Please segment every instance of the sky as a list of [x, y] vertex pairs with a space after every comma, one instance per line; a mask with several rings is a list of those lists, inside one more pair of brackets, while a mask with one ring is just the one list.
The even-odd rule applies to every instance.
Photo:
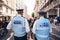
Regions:
[[27, 14], [31, 16], [32, 13], [35, 6], [35, 0], [24, 0], [24, 3], [27, 7]]

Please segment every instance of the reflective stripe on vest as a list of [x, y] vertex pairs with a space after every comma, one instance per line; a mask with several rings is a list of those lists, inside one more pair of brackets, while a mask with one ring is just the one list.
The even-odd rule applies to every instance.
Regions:
[[37, 36], [44, 38], [46, 38], [50, 36], [48, 35], [41, 35], [37, 34]]
[[48, 27], [41, 27], [37, 28], [37, 30], [48, 30], [50, 28]]
[[23, 34], [27, 32], [15, 32], [17, 33], [13, 33], [16, 34]]

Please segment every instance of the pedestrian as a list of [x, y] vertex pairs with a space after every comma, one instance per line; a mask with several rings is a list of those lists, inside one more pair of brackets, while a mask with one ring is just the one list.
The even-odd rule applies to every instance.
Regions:
[[57, 22], [58, 20], [57, 25], [58, 26], [60, 26], [60, 15], [58, 18], [57, 16]]
[[28, 21], [29, 25], [30, 27], [32, 23], [32, 18], [31, 17]]
[[37, 18], [36, 16], [34, 19], [34, 23], [37, 19]]
[[8, 32], [6, 26], [7, 28], [8, 22], [7, 24], [6, 16], [2, 21], [2, 22], [3, 34], [2, 32], [3, 36], [6, 36]]
[[39, 12], [39, 16], [40, 18], [36, 20], [33, 26], [32, 33], [33, 31], [33, 36], [36, 36], [32, 38], [35, 38], [35, 40], [49, 40], [49, 36], [50, 28], [50, 21], [48, 19], [44, 18], [44, 17], [46, 13], [47, 12], [42, 11], [40, 12], [39, 10], [38, 14]]
[[50, 18], [50, 23], [53, 24], [54, 22], [53, 18]]
[[14, 34], [14, 40], [26, 40], [30, 38], [30, 31], [28, 23], [26, 18], [23, 17], [23, 9], [18, 9], [17, 12], [18, 12], [17, 16], [14, 17], [10, 22], [7, 27], [7, 28], [9, 31], [12, 30]]
[[55, 16], [54, 21], [54, 25], [58, 24], [57, 23], [57, 18]]

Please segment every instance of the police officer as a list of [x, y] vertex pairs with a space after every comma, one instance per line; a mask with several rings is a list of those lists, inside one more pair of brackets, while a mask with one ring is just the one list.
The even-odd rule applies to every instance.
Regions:
[[14, 17], [10, 22], [7, 27], [7, 28], [10, 32], [11, 29], [14, 33], [14, 40], [27, 40], [27, 36], [29, 39], [30, 33], [29, 34], [30, 31], [29, 26], [26, 18], [23, 17], [23, 9], [18, 9], [17, 12], [18, 12], [17, 16]]
[[34, 33], [32, 34], [36, 36], [36, 39], [34, 40], [49, 40], [49, 36], [50, 26], [50, 21], [44, 17], [46, 13], [47, 12], [41, 11], [39, 12], [37, 13], [39, 13], [39, 17], [41, 17], [37, 20], [36, 20], [33, 26], [32, 32]]

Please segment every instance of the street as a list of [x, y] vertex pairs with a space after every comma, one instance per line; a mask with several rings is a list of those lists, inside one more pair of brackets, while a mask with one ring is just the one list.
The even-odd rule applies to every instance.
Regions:
[[[52, 32], [50, 34], [50, 40], [60, 40], [60, 26], [52, 25]], [[9, 37], [8, 33], [4, 38], [0, 39], [2, 40], [13, 40], [13, 33], [11, 33]], [[30, 40], [32, 40], [31, 38]]]
[[52, 33], [50, 33], [50, 36], [55, 40], [60, 40], [60, 26], [56, 26], [52, 27]]

